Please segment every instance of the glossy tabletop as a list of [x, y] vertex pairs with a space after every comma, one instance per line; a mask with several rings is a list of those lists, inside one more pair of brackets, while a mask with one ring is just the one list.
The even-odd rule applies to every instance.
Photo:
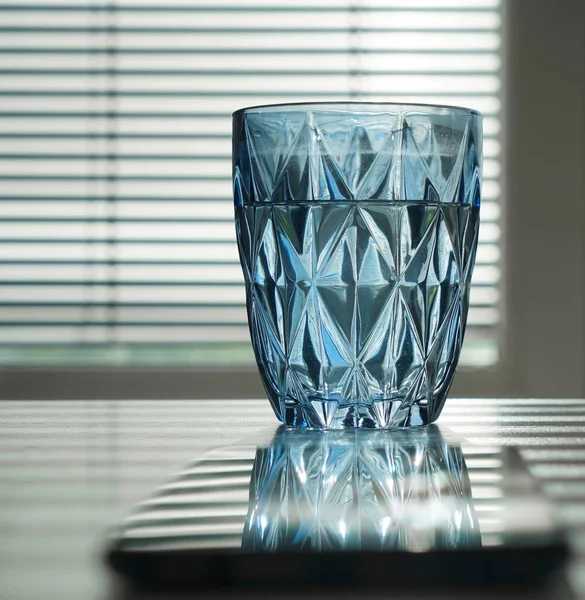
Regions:
[[[274, 433], [278, 425], [266, 401], [231, 400], [219, 401], [128, 401], [0, 401], [0, 598], [93, 599], [128, 597], [103, 565], [104, 544], [108, 531], [139, 501], [213, 447]], [[516, 445], [553, 504], [555, 519], [567, 529], [574, 554], [567, 576], [578, 597], [585, 595], [585, 400], [515, 400], [451, 399], [438, 422], [441, 432], [478, 446]]]

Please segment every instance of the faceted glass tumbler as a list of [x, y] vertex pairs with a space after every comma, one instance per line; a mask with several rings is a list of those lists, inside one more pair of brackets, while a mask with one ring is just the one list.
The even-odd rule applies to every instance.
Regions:
[[277, 417], [288, 426], [324, 429], [353, 428], [386, 428], [428, 424], [436, 419], [442, 410], [459, 358], [467, 317], [470, 283], [478, 237], [481, 186], [482, 116], [476, 111], [457, 107], [356, 103], [318, 103], [252, 107], [235, 112], [233, 119], [233, 178], [237, 240], [246, 287], [248, 317], [253, 347], [264, 386]]

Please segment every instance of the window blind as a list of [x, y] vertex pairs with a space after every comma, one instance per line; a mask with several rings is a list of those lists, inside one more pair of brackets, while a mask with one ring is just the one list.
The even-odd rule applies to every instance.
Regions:
[[482, 365], [496, 362], [500, 312], [500, 131], [501, 7], [499, 0], [182, 0], [41, 1], [21, 0], [17, 3], [0, 2], [0, 362], [14, 364], [92, 362], [240, 363], [252, 361], [246, 317], [244, 290], [235, 241], [231, 192], [231, 112], [241, 106], [290, 101], [359, 100], [456, 104], [484, 112], [484, 172], [482, 224], [462, 363]]

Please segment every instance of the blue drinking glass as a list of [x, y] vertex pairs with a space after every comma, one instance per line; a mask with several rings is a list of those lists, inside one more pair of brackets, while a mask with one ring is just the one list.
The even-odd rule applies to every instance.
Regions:
[[324, 429], [400, 427], [434, 422], [442, 410], [459, 358], [467, 316], [470, 284], [478, 238], [481, 185], [482, 116], [473, 110], [458, 107], [367, 103], [315, 103], [252, 107], [237, 111], [233, 117], [233, 178], [237, 239], [246, 287], [248, 317], [255, 356], [266, 391], [277, 417], [288, 426]]

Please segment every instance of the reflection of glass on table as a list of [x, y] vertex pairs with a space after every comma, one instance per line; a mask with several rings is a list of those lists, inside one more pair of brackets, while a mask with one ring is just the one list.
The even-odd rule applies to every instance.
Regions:
[[471, 487], [461, 447], [449, 445], [442, 437], [438, 428], [432, 426], [426, 429], [413, 429], [387, 433], [374, 431], [326, 432], [279, 430], [268, 447], [257, 450], [250, 486], [250, 501], [241, 547], [252, 550], [356, 550], [403, 549], [420, 551], [437, 548], [481, 547], [481, 538], [471, 495]]

